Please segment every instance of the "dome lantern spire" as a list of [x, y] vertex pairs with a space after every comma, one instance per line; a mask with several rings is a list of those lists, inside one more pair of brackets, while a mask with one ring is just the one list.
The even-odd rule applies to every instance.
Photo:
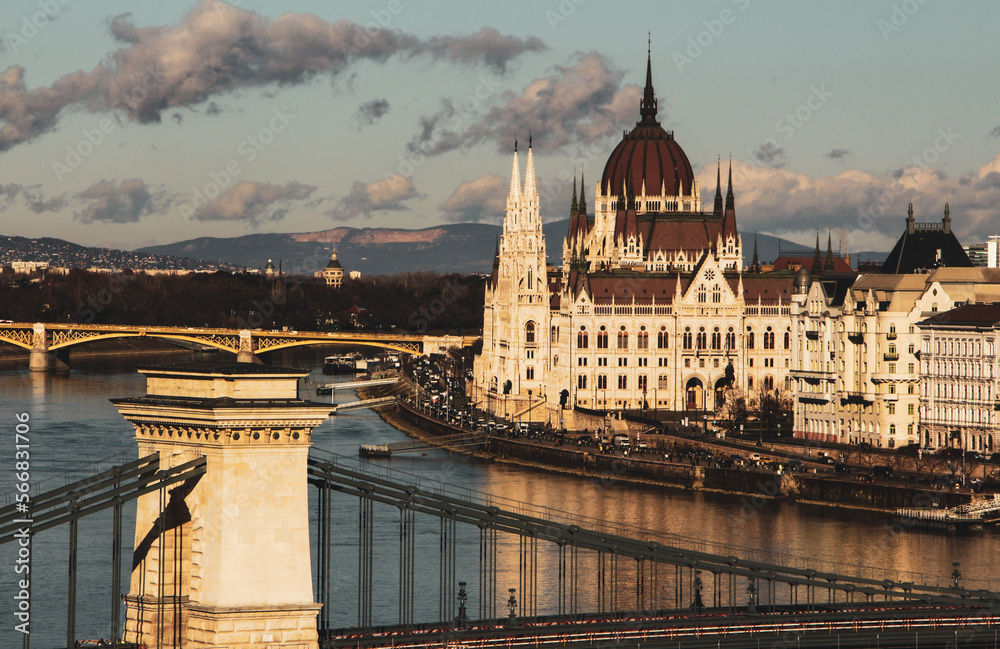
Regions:
[[651, 69], [651, 33], [649, 37], [648, 49], [646, 79], [643, 93], [643, 97], [640, 104], [640, 113], [643, 123], [656, 122], [657, 106], [652, 84]]

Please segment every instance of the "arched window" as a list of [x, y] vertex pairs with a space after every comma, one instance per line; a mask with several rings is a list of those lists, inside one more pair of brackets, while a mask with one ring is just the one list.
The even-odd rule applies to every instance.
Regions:
[[647, 349], [648, 347], [649, 335], [644, 326], [642, 326], [637, 334], [636, 341], [638, 349]]
[[533, 380], [534, 378], [534, 369], [532, 366], [528, 366], [525, 371], [525, 379], [528, 380]]
[[534, 322], [530, 321], [525, 325], [525, 343], [535, 343], [535, 326]]
[[637, 379], [637, 389], [641, 391], [647, 390], [648, 386], [647, 375], [639, 375]]
[[735, 333], [731, 327], [726, 335], [726, 350], [736, 350], [736, 344]]
[[784, 349], [786, 350], [790, 349], [790, 333], [786, 331], [784, 334]]
[[607, 375], [602, 374], [597, 376], [597, 389], [607, 389]]
[[608, 332], [606, 331], [604, 326], [601, 326], [599, 331], [597, 335], [597, 348], [602, 349], [608, 349]]
[[664, 390], [669, 389], [668, 375], [664, 374], [661, 374], [658, 376], [657, 387], [660, 390]]
[[714, 350], [721, 350], [722, 346], [722, 338], [721, 334], [716, 327], [712, 334], [711, 341], [711, 348]]
[[628, 340], [629, 336], [623, 325], [617, 335], [617, 349], [628, 349]]
[[578, 333], [577, 340], [577, 345], [578, 349], [587, 349], [589, 345], [588, 333], [584, 327], [581, 327], [581, 329]]
[[660, 349], [667, 349], [669, 341], [669, 334], [668, 334], [665, 326], [662, 325], [657, 337], [657, 347]]
[[697, 287], [697, 303], [705, 303], [707, 300], [707, 293], [705, 285], [702, 284]]
[[689, 328], [685, 328], [682, 338], [682, 345], [683, 349], [688, 350], [693, 349], [692, 338], [692, 334]]
[[764, 377], [763, 382], [763, 386], [765, 390], [774, 390], [774, 380], [773, 376], [769, 375]]
[[578, 383], [577, 387], [582, 390], [587, 388], [587, 375], [581, 373], [578, 377]]
[[718, 284], [713, 287], [712, 298], [712, 303], [717, 304], [721, 303], [721, 299], [722, 295], [721, 292], [721, 288]]
[[628, 382], [628, 378], [626, 374], [622, 374], [618, 376], [618, 389], [623, 390], [627, 389]]
[[747, 339], [747, 349], [754, 349], [755, 345], [755, 335], [752, 330], [748, 330]]
[[707, 334], [702, 327], [697, 334], [696, 343], [697, 349], [707, 349]]
[[767, 331], [764, 333], [763, 348], [766, 349], [774, 349], [775, 339], [774, 332], [770, 330], [769, 326]]

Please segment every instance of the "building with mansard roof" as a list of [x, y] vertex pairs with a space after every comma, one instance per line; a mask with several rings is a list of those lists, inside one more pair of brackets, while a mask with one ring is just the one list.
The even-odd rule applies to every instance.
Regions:
[[[610, 154], [602, 175], [590, 189], [582, 179], [578, 196], [575, 180], [568, 232], [562, 244], [562, 265], [547, 268], [530, 140], [522, 188], [516, 143], [503, 228], [485, 298], [482, 353], [475, 363], [476, 401], [496, 413], [573, 428], [573, 409], [607, 410], [644, 409], [720, 412], [727, 394], [742, 393], [752, 400], [763, 390], [786, 391], [791, 349], [790, 306], [796, 272], [789, 270], [764, 273], [755, 253], [752, 266], [744, 269], [742, 242], [738, 232], [731, 168], [724, 197], [719, 165], [714, 203], [704, 210], [699, 186], [688, 158], [672, 133], [659, 124], [649, 60], [638, 122]], [[588, 212], [587, 192], [593, 191], [593, 213]]]

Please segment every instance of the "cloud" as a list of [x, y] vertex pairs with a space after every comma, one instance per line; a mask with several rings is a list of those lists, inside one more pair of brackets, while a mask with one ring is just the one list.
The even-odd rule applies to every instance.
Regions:
[[305, 83], [319, 75], [338, 75], [360, 60], [384, 62], [393, 55], [409, 58], [424, 56], [461, 64], [481, 65], [501, 71], [518, 55], [543, 47], [538, 39], [506, 37], [489, 28], [467, 37], [436, 37], [425, 40], [394, 30], [365, 27], [346, 20], [330, 23], [310, 14], [287, 13], [274, 20], [218, 0], [201, 0], [175, 25], [160, 27], [137, 27], [128, 13], [111, 19], [109, 27], [112, 36], [124, 45], [88, 72], [81, 70], [61, 77], [50, 86], [28, 90], [23, 67], [11, 66], [0, 74], [0, 152], [54, 129], [63, 111], [75, 106], [94, 112], [120, 111], [129, 119], [142, 123], [160, 123], [163, 113], [204, 103], [219, 95], [243, 88], [272, 88]]
[[63, 208], [66, 204], [65, 195], [46, 199], [40, 190], [40, 185], [33, 185], [27, 186], [16, 183], [0, 184], [0, 205], [6, 207], [18, 202], [23, 202], [34, 213], [55, 212]]
[[378, 181], [366, 184], [361, 182], [355, 181], [349, 194], [338, 201], [337, 206], [325, 213], [335, 220], [348, 220], [361, 215], [370, 217], [372, 212], [379, 211], [398, 211], [411, 209], [402, 203], [410, 199], [424, 197], [418, 193], [411, 178], [397, 174]]
[[991, 137], [996, 138], [1000, 137], [1000, 124], [992, 129], [988, 135]]
[[500, 34], [496, 29], [487, 27], [470, 36], [464, 37], [444, 36], [432, 37], [425, 43], [414, 47], [414, 54], [429, 52], [436, 58], [468, 64], [482, 63], [499, 73], [506, 73], [509, 63], [522, 53], [531, 51], [538, 52], [548, 49], [538, 37], [530, 37], [523, 39]]
[[354, 116], [353, 120], [357, 125], [358, 130], [364, 126], [372, 125], [388, 112], [390, 105], [387, 99], [374, 99], [368, 102], [361, 104]]
[[766, 165], [774, 167], [781, 167], [786, 164], [784, 148], [777, 146], [774, 142], [769, 140], [756, 149], [752, 154], [756, 160]]
[[852, 151], [848, 149], [834, 148], [828, 153], [823, 155], [835, 160], [843, 158], [852, 154]]
[[86, 203], [74, 216], [83, 223], [92, 223], [96, 221], [108, 223], [137, 223], [141, 217], [159, 210], [162, 206], [162, 199], [154, 194], [143, 180], [136, 178], [117, 181], [99, 181], [76, 196], [79, 202]]
[[306, 199], [318, 188], [295, 181], [291, 181], [282, 186], [268, 183], [249, 181], [241, 181], [226, 191], [215, 201], [199, 208], [192, 218], [204, 221], [243, 221], [256, 225], [265, 220], [279, 221], [289, 210], [292, 202]]
[[464, 222], [497, 221], [503, 217], [506, 207], [506, 199], [509, 187], [509, 180], [494, 174], [490, 174], [462, 183], [441, 206], [444, 219], [451, 222]]
[[[579, 54], [574, 64], [556, 67], [550, 76], [533, 79], [519, 94], [501, 91], [502, 79], [482, 78], [473, 94], [461, 100], [443, 100], [441, 110], [419, 119], [420, 131], [410, 142], [409, 149], [428, 155], [436, 155], [459, 148], [467, 148], [487, 141], [493, 142], [501, 152], [510, 150], [516, 132], [525, 140], [529, 131], [534, 134], [534, 146], [542, 152], [550, 152], [592, 142], [610, 133], [617, 135], [624, 125], [633, 123], [637, 119], [641, 90], [638, 86], [621, 84], [622, 74], [600, 53]], [[480, 114], [478, 108], [492, 96], [500, 96], [504, 103]]]
[[[825, 230], [833, 224], [841, 224], [839, 231], [846, 250], [888, 250], [898, 238], [904, 225], [908, 203], [913, 201], [916, 220], [923, 222], [941, 222], [945, 202], [949, 202], [953, 228], [962, 244], [980, 242], [996, 232], [996, 224], [1000, 219], [1000, 154], [977, 170], [951, 178], [939, 169], [910, 166], [884, 173], [875, 173], [859, 170], [846, 170], [834, 176], [816, 178], [782, 169], [733, 161], [733, 173], [738, 217], [741, 228], [758, 230], [804, 242], [812, 242], [817, 229]], [[715, 185], [715, 164], [707, 164], [699, 171], [699, 178], [710, 202]]]

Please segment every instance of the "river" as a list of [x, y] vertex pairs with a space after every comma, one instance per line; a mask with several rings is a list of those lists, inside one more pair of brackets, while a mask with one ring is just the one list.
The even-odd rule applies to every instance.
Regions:
[[[885, 515], [706, 493], [696, 493], [559, 474], [431, 451], [369, 462], [369, 467], [451, 484], [455, 492], [471, 491], [509, 499], [512, 507], [525, 502], [567, 512], [586, 526], [586, 518], [653, 530], [667, 543], [697, 546], [730, 554], [730, 546], [759, 549], [766, 557], [785, 564], [810, 560], [829, 569], [872, 566], [870, 573], [947, 585], [953, 562], [960, 561], [965, 587], [980, 588], [1000, 571], [1000, 555], [995, 551], [996, 531], [964, 536], [912, 531], [894, 531]], [[12, 370], [0, 372], [0, 504], [11, 503], [16, 470], [15, 435], [20, 412], [29, 415], [30, 479], [40, 493], [137, 457], [131, 426], [122, 419], [108, 399], [144, 395], [145, 381], [128, 361], [113, 366], [99, 360], [75, 364], [71, 374], [55, 375]], [[32, 548], [31, 646], [47, 649], [62, 646], [66, 639], [67, 529], [59, 528], [39, 533]], [[110, 597], [111, 515], [106, 512], [83, 519], [80, 530], [77, 638], [110, 637]], [[356, 624], [357, 503], [345, 497], [335, 502], [335, 520], [343, 524], [333, 538], [335, 571], [331, 579], [334, 599], [341, 604], [330, 611], [334, 627]], [[400, 441], [406, 437], [369, 410], [356, 410], [326, 421], [312, 436], [316, 451], [357, 458], [359, 444]], [[395, 623], [397, 614], [398, 548], [398, 510], [376, 505], [374, 622]], [[435, 620], [438, 613], [438, 522], [417, 517], [416, 545], [417, 564], [415, 620]], [[21, 647], [21, 634], [15, 631], [17, 602], [16, 546], [9, 544], [0, 548], [0, 648]], [[469, 613], [477, 617], [477, 530], [460, 530], [456, 580], [469, 582]], [[517, 587], [517, 539], [501, 539], [498, 567], [498, 605], [506, 598], [508, 587]], [[555, 599], [554, 550], [539, 544], [539, 613], [550, 612]], [[126, 547], [130, 545], [135, 521], [128, 507], [125, 524]], [[585, 586], [581, 601], [583, 609], [593, 604], [593, 590]], [[331, 397], [336, 401], [354, 400], [352, 391]], [[297, 362], [314, 364], [317, 356], [302, 354]], [[309, 379], [325, 381], [317, 369]], [[123, 574], [123, 593], [129, 579]]]

